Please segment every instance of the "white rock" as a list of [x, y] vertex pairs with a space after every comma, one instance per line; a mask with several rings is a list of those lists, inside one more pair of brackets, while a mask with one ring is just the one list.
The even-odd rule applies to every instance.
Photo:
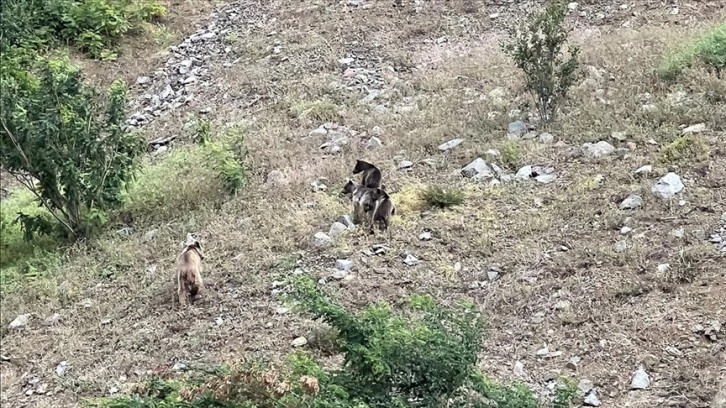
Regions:
[[308, 136], [313, 137], [324, 137], [328, 134], [328, 130], [325, 127], [321, 126], [309, 132]]
[[423, 232], [419, 235], [419, 239], [423, 241], [428, 241], [432, 239], [432, 236], [430, 232], [426, 231], [424, 232]]
[[304, 337], [301, 336], [296, 338], [291, 342], [292, 347], [298, 348], [301, 347], [305, 346], [308, 342], [308, 340]]
[[8, 327], [11, 329], [19, 328], [28, 324], [30, 319], [30, 315], [26, 314], [22, 314], [24, 315], [19, 315], [10, 323]]
[[644, 389], [648, 388], [650, 384], [650, 380], [649, 376], [643, 367], [639, 367], [633, 375], [631, 380], [630, 389], [635, 390]]
[[556, 180], [557, 176], [553, 174], [541, 174], [536, 177], [535, 180], [539, 182], [544, 184], [548, 184]]
[[546, 132], [539, 134], [539, 138], [542, 143], [552, 143], [554, 140], [554, 136], [551, 134], [547, 132]]
[[450, 150], [454, 148], [463, 142], [463, 139], [461, 139], [457, 138], [444, 143], [438, 146], [438, 149], [442, 151], [446, 151]]
[[373, 136], [367, 141], [366, 145], [366, 149], [375, 149], [379, 148], [383, 146], [383, 142], [378, 137], [374, 136]]
[[524, 370], [524, 364], [520, 361], [516, 361], [514, 365], [513, 371], [516, 376], [522, 377], [525, 375]]
[[335, 221], [331, 226], [328, 235], [330, 238], [334, 239], [344, 234], [348, 227], [342, 223]]
[[614, 252], [619, 253], [623, 252], [627, 250], [627, 242], [623, 240], [624, 241], [619, 241], [615, 244], [613, 248]]
[[331, 245], [332, 241], [331, 237], [326, 234], [322, 232], [318, 232], [314, 234], [313, 239], [313, 245], [317, 248], [323, 248]]
[[601, 405], [601, 401], [598, 398], [595, 390], [593, 389], [588, 393], [583, 402], [585, 406], [599, 407]]
[[623, 235], [626, 235], [632, 232], [632, 228], [628, 227], [629, 226], [624, 226], [620, 229], [620, 233]]
[[477, 158], [461, 170], [461, 174], [465, 177], [472, 177], [477, 176], [477, 178], [488, 177], [494, 177], [494, 173], [486, 161], [481, 158]]
[[399, 162], [398, 169], [407, 169], [412, 167], [414, 163], [408, 160], [401, 160], [403, 161]]
[[345, 271], [349, 271], [353, 268], [354, 264], [353, 261], [345, 259], [337, 259], [335, 263], [335, 268], [338, 270]]
[[651, 173], [653, 169], [652, 165], [644, 165], [635, 170], [634, 174], [647, 174]]
[[600, 158], [612, 154], [617, 149], [609, 143], [605, 141], [600, 141], [594, 144], [590, 143], [585, 143], [582, 147], [584, 155], [595, 158]]
[[706, 126], [704, 123], [701, 123], [690, 126], [689, 126], [683, 129], [682, 132], [683, 135], [695, 133], [700, 133], [706, 130]]
[[70, 365], [66, 362], [68, 361], [61, 361], [56, 367], [56, 374], [61, 377], [65, 375], [70, 367]]
[[532, 175], [532, 167], [530, 164], [519, 169], [517, 173], [515, 174], [515, 178], [521, 180], [525, 180], [529, 179]]
[[664, 176], [652, 187], [651, 192], [657, 197], [664, 199], [670, 199], [683, 190], [684, 186], [679, 176], [673, 172], [669, 172]]
[[634, 194], [632, 194], [622, 201], [618, 208], [622, 209], [634, 209], [641, 206], [643, 204], [643, 200], [641, 196]]
[[543, 348], [538, 350], [536, 353], [537, 356], [546, 356], [550, 353], [548, 347], [543, 347]]
[[627, 138], [627, 134], [624, 132], [612, 132], [611, 135], [612, 138], [619, 141], [625, 141]]

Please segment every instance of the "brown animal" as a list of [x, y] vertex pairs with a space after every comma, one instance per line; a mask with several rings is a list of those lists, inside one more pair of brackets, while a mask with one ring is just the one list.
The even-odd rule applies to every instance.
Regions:
[[373, 196], [375, 189], [366, 187], [361, 184], [356, 185], [353, 181], [349, 179], [342, 189], [341, 194], [350, 196], [353, 206], [352, 214], [354, 223], [358, 224], [362, 221], [369, 224], [372, 219], [373, 211], [375, 208], [375, 201]]
[[194, 300], [198, 299], [199, 292], [203, 289], [202, 270], [201, 261], [205, 258], [203, 254], [200, 242], [188, 234], [183, 250], [178, 260], [177, 288], [178, 299], [181, 307], [186, 304], [186, 296], [189, 295]]
[[373, 228], [375, 224], [378, 224], [380, 230], [388, 232], [389, 240], [391, 239], [391, 232], [389, 228], [390, 224], [391, 218], [395, 213], [395, 206], [389, 195], [382, 188], [374, 189], [370, 195], [375, 204], [371, 218], [370, 232], [373, 233]]
[[352, 173], [354, 175], [362, 173], [361, 185], [368, 188], [381, 188], [382, 174], [380, 170], [374, 165], [368, 162], [358, 159]]

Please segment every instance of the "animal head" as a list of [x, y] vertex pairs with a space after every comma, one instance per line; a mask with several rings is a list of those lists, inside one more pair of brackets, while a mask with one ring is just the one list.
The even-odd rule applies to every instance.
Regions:
[[346, 195], [351, 194], [354, 192], [355, 188], [355, 184], [352, 180], [348, 179], [346, 183], [344, 185], [341, 191], [340, 195]]
[[194, 249], [199, 255], [201, 259], [204, 259], [204, 256], [202, 250], [201, 242], [195, 238], [193, 236], [191, 233], [188, 233], [187, 236], [184, 246], [183, 252], [190, 251], [188, 250]]
[[356, 163], [356, 164], [352, 172], [353, 175], [358, 174], [362, 172], [371, 168], [375, 167], [374, 165], [365, 161], [358, 159], [357, 158]]

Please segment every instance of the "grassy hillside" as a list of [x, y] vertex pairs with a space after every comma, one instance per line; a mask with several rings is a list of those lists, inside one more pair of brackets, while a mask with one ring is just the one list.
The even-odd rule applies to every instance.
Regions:
[[[135, 87], [131, 113], [144, 107], [146, 93], [160, 93], [180, 62], [191, 57], [203, 70], [190, 101], [143, 127], [148, 140], [177, 136], [171, 149], [146, 158], [143, 170], [129, 192], [127, 203], [100, 237], [68, 247], [48, 239], [27, 243], [12, 220], [19, 209], [37, 211], [28, 193], [16, 188], [2, 202], [2, 362], [0, 368], [3, 406], [80, 406], [82, 399], [128, 392], [154, 372], [168, 371], [177, 363], [215, 367], [247, 356], [280, 363], [297, 337], [315, 338], [326, 326], [282, 309], [276, 291], [298, 268], [320, 280], [337, 301], [354, 311], [380, 300], [396, 306], [405, 295], [428, 293], [447, 305], [466, 297], [487, 316], [489, 328], [478, 363], [482, 372], [503, 380], [523, 380], [541, 395], [559, 374], [593, 382], [604, 407], [708, 407], [724, 380], [723, 329], [715, 328], [726, 323], [726, 256], [713, 236], [726, 237], [726, 81], [696, 62], [669, 83], [657, 78], [656, 69], [678, 51], [724, 21], [724, 9], [706, 2], [681, 2], [679, 11], [635, 1], [626, 9], [585, 1], [569, 14], [573, 41], [581, 46], [582, 74], [555, 123], [514, 139], [506, 135], [510, 122], [528, 119], [533, 105], [523, 89], [523, 76], [499, 50], [505, 28], [517, 23], [536, 1], [503, 7], [495, 2], [431, 1], [394, 10], [388, 2], [241, 1], [222, 5], [215, 18], [228, 30], [215, 36], [216, 49], [195, 41], [190, 55], [166, 49], [207, 24], [206, 5], [168, 4], [171, 19], [155, 32], [178, 32], [173, 41], [150, 36], [129, 45], [118, 61], [100, 62], [76, 57], [93, 83], [106, 84], [119, 74]], [[351, 210], [338, 193], [358, 157], [379, 165], [397, 208], [390, 244], [382, 236], [368, 237], [360, 228], [346, 232], [325, 249], [314, 248], [311, 237]], [[174, 307], [174, 260], [188, 231], [199, 235], [205, 247], [207, 293], [202, 301], [182, 313]], [[195, 141], [200, 117], [209, 122], [209, 140], [244, 140], [247, 181], [235, 195], [226, 190], [204, 146]], [[479, 157], [513, 175], [526, 165], [539, 166], [557, 179], [492, 182], [463, 178], [460, 169]], [[685, 189], [670, 201], [653, 196], [652, 186], [671, 170], [681, 177]], [[320, 148], [330, 135], [313, 131], [329, 121], [348, 139], [335, 154]], [[458, 205], [431, 208], [431, 185], [456, 191]], [[631, 376], [641, 364], [651, 377], [649, 389], [629, 391]], [[583, 144], [607, 141], [615, 150], [599, 159], [583, 152]], [[337, 259], [350, 259], [355, 265], [346, 279], [330, 278]], [[312, 340], [307, 348], [331, 367], [340, 364], [340, 355], [328, 355]], [[641, 195], [642, 205], [632, 210], [619, 207], [630, 194]], [[7, 327], [21, 313], [31, 317], [19, 330]], [[457, 137], [464, 142], [444, 153], [437, 146]], [[55, 373], [61, 360], [72, 366], [63, 377]], [[154, 85], [136, 84], [139, 76], [153, 76]], [[373, 245], [386, 243], [385, 253], [372, 254]], [[420, 260], [414, 266], [403, 263], [407, 253]], [[398, 169], [404, 159], [413, 163], [409, 169]], [[372, 135], [382, 146], [370, 149]], [[648, 164], [650, 172], [635, 172]]]

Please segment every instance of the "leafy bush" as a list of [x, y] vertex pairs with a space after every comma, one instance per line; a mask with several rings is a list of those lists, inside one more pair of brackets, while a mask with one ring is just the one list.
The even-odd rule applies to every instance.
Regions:
[[[358, 314], [352, 314], [320, 292], [313, 279], [302, 277], [294, 282], [292, 297], [302, 309], [330, 324], [339, 334], [337, 346], [344, 355], [342, 368], [335, 370], [325, 369], [309, 355], [299, 351], [289, 355], [287, 366], [274, 370], [248, 362], [228, 373], [211, 377], [200, 385], [166, 382], [161, 387], [157, 381], [139, 389], [136, 396], [98, 401], [96, 406], [117, 408], [140, 407], [199, 408], [203, 407], [292, 408], [433, 408], [442, 407], [473, 408], [497, 407], [502, 408], [535, 408], [540, 406], [530, 390], [521, 384], [501, 385], [484, 376], [475, 366], [481, 346], [484, 323], [472, 304], [462, 303], [450, 308], [443, 307], [428, 296], [411, 296], [405, 309], [396, 314], [388, 304], [370, 305]], [[568, 407], [576, 388], [570, 384], [560, 390], [549, 407]]]
[[544, 12], [536, 13], [529, 16], [526, 25], [522, 28], [508, 28], [509, 41], [501, 44], [503, 51], [512, 57], [517, 67], [524, 71], [527, 89], [533, 97], [541, 118], [546, 123], [554, 120], [559, 106], [565, 98], [568, 91], [577, 78], [579, 47], [571, 45], [567, 46], [568, 58], [564, 58], [563, 48], [567, 45], [569, 30], [564, 27], [564, 21], [567, 11], [567, 2], [560, 0], [549, 2]]
[[[105, 106], [97, 91], [84, 83], [79, 69], [63, 59], [41, 61], [37, 76], [25, 71], [15, 71], [4, 67], [0, 81], [3, 91], [0, 97], [2, 105], [0, 136], [0, 163], [34, 194], [39, 201], [62, 226], [67, 236], [74, 238], [88, 234], [93, 226], [104, 223], [104, 211], [121, 203], [120, 193], [131, 178], [145, 147], [144, 139], [137, 134], [124, 132], [126, 89], [124, 82], [116, 81], [111, 86]], [[30, 237], [32, 232], [49, 232], [48, 221], [36, 216], [21, 216], [19, 220]]]
[[453, 188], [446, 188], [439, 186], [430, 186], [422, 192], [422, 197], [429, 207], [447, 208], [453, 206], [462, 204], [465, 199], [461, 190]]
[[674, 80], [686, 69], [692, 66], [696, 62], [701, 62], [706, 66], [715, 70], [719, 78], [721, 70], [726, 69], [726, 23], [722, 23], [693, 43], [683, 47], [668, 55], [656, 70], [657, 76], [663, 80]]
[[[223, 135], [220, 140], [210, 141], [209, 136], [210, 130], [208, 121], [199, 123], [205, 123], [208, 125], [200, 127], [205, 135], [200, 137], [204, 141], [205, 156], [211, 169], [216, 172], [222, 181], [226, 190], [230, 193], [234, 194], [245, 184], [247, 178], [244, 166], [244, 161], [247, 155], [247, 151], [244, 142], [244, 133], [232, 131]], [[199, 132], [200, 126], [196, 125], [196, 131]]]
[[94, 57], [114, 57], [112, 49], [123, 35], [139, 27], [141, 23], [164, 15], [166, 11], [162, 5], [155, 1], [109, 0], [4, 0], [0, 9], [0, 50], [5, 53], [11, 50], [15, 53], [26, 53], [30, 50], [41, 50], [53, 47], [59, 43], [69, 43]]

